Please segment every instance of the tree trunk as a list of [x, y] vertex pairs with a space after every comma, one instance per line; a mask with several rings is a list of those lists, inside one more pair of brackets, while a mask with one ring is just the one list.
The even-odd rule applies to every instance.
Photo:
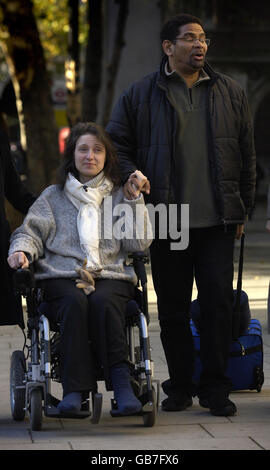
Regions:
[[26, 151], [29, 170], [29, 180], [31, 189], [38, 193], [45, 187], [53, 181], [55, 169], [58, 165], [58, 145], [57, 130], [50, 92], [50, 80], [48, 75], [43, 51], [33, 11], [33, 5], [31, 0], [0, 0], [0, 7], [2, 11], [3, 21], [1, 28], [8, 32], [8, 36], [3, 47], [9, 67], [12, 80], [16, 94], [17, 106], [20, 122], [22, 144]]
[[79, 78], [80, 70], [80, 56], [79, 33], [79, 0], [68, 0], [69, 20], [69, 35], [68, 52], [69, 58], [66, 62], [66, 85], [68, 90], [67, 107], [67, 117], [70, 128], [71, 127], [81, 120], [81, 94]]
[[119, 9], [116, 27], [116, 32], [112, 57], [111, 63], [108, 67], [107, 72], [107, 77], [106, 96], [104, 109], [103, 116], [103, 126], [107, 127], [106, 126], [110, 118], [111, 111], [114, 95], [115, 83], [120, 62], [122, 50], [125, 45], [124, 36], [125, 29], [129, 11], [129, 4], [128, 0], [115, 0], [119, 5]]
[[100, 88], [102, 76], [102, 53], [103, 31], [103, 0], [97, 2], [88, 0], [88, 16], [89, 30], [85, 58], [85, 71], [82, 94], [82, 115], [83, 121], [95, 121], [97, 116], [97, 105], [98, 95]]

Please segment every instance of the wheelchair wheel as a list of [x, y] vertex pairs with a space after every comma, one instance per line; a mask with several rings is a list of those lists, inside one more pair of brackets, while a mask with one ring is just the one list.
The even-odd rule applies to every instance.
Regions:
[[156, 393], [154, 387], [152, 387], [152, 405], [153, 403], [152, 409], [151, 411], [143, 412], [143, 422], [145, 427], [153, 427], [155, 423], [157, 414], [157, 402]]
[[26, 369], [26, 363], [23, 351], [17, 350], [12, 353], [10, 367], [10, 400], [11, 412], [14, 420], [21, 421], [25, 418], [25, 384], [24, 384]]
[[39, 388], [33, 388], [30, 393], [30, 422], [31, 430], [38, 431], [41, 429], [42, 425], [42, 390]]
[[91, 420], [92, 424], [98, 424], [98, 423], [100, 419], [102, 409], [102, 405], [103, 397], [101, 393], [92, 393], [92, 415]]

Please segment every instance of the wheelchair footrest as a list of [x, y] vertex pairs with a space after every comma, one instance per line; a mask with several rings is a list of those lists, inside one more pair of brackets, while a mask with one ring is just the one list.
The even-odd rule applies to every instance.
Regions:
[[111, 416], [115, 418], [116, 417], [122, 417], [135, 416], [139, 416], [143, 413], [141, 411], [138, 413], [129, 414], [127, 415], [128, 414], [123, 414], [118, 411], [118, 409], [111, 409], [110, 412]]
[[111, 400], [111, 403], [112, 407], [110, 411], [111, 416], [114, 417], [136, 416], [140, 416], [144, 413], [147, 412], [151, 412], [155, 406], [153, 401], [149, 400], [149, 394], [146, 392], [139, 396], [138, 397], [138, 398], [142, 404], [142, 408], [139, 412], [131, 414], [126, 415], [124, 415], [118, 411], [117, 405], [114, 399]]
[[78, 412], [61, 413], [57, 406], [60, 402], [57, 398], [52, 395], [49, 394], [47, 397], [47, 403], [45, 407], [44, 412], [45, 416], [50, 417], [61, 418], [80, 419], [89, 417], [91, 414], [89, 410], [89, 404], [87, 401], [82, 403], [82, 409]]
[[58, 408], [52, 405], [49, 405], [45, 408], [44, 412], [45, 416], [55, 418], [62, 418], [77, 419], [81, 419], [89, 417], [92, 414], [88, 411], [82, 410], [76, 413], [68, 412], [70, 413], [64, 413], [60, 412]]

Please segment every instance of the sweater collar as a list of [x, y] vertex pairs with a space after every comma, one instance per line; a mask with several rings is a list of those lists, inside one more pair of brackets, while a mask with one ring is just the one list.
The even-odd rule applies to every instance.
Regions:
[[[176, 70], [172, 70], [172, 71], [169, 70], [168, 61], [165, 64], [164, 71], [166, 75], [168, 78], [176, 76], [181, 78], [183, 80], [182, 76], [177, 73]], [[203, 67], [199, 72], [199, 76], [198, 80], [192, 85], [194, 86], [205, 80], [210, 80], [210, 78], [209, 76], [205, 71]]]
[[[204, 71], [209, 77], [211, 81], [215, 81], [216, 80], [219, 78], [219, 74], [215, 72], [208, 62], [205, 61], [204, 67]], [[168, 77], [166, 74], [165, 70], [165, 66], [168, 60], [167, 56], [165, 55], [164, 55], [161, 61], [159, 70], [161, 78], [166, 80]]]
[[92, 187], [90, 188], [95, 188], [99, 186], [101, 182], [104, 178], [105, 177], [104, 172], [105, 171], [101, 171], [100, 173], [90, 179], [90, 180], [83, 184], [83, 186]]

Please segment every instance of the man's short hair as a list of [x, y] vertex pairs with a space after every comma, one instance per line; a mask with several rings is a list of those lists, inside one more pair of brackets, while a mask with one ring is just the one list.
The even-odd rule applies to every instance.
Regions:
[[180, 27], [186, 24], [192, 23], [196, 23], [200, 25], [203, 29], [203, 24], [199, 18], [189, 14], [180, 14], [173, 17], [165, 23], [162, 29], [160, 34], [161, 42], [165, 41], [163, 40], [168, 40], [172, 41], [176, 38], [179, 33], [179, 27]]

